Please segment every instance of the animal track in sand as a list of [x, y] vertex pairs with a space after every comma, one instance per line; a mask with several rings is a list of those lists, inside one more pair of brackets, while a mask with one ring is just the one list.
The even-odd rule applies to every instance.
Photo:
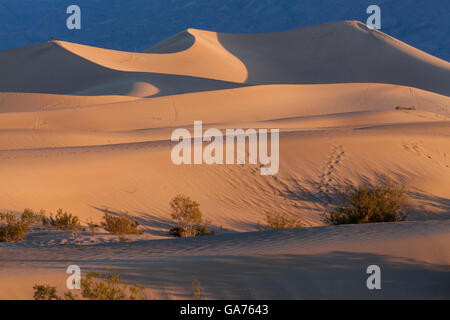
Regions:
[[412, 152], [421, 157], [431, 160], [437, 164], [442, 165], [449, 168], [448, 158], [446, 153], [442, 153], [438, 150], [433, 150], [428, 147], [425, 144], [412, 140], [408, 141], [402, 142], [402, 146], [405, 151]]
[[330, 191], [332, 191], [332, 185], [335, 181], [336, 177], [335, 178], [337, 168], [339, 167], [345, 154], [344, 149], [342, 145], [334, 145], [330, 154], [325, 162], [324, 166], [322, 170], [322, 174], [320, 175], [319, 192], [324, 201], [328, 201], [330, 198]]
[[48, 123], [43, 121], [42, 117], [42, 113], [45, 111], [45, 107], [41, 107], [37, 113], [34, 123], [32, 128], [35, 130], [48, 129]]

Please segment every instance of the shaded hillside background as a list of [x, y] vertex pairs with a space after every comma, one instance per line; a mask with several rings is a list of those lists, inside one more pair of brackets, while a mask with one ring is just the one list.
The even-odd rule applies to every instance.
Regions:
[[[57, 39], [113, 49], [131, 51], [136, 48], [139, 52], [162, 40], [189, 27], [229, 33], [254, 33], [278, 31], [343, 20], [358, 20], [365, 23], [367, 19], [366, 8], [371, 4], [378, 4], [382, 10], [382, 31], [428, 53], [448, 61], [450, 60], [450, 18], [450, 1], [446, 0], [225, 0], [56, 0], [0, 0], [0, 50], [24, 46], [48, 40], [52, 35]], [[66, 7], [71, 4], [78, 4], [82, 10], [82, 31], [70, 31], [66, 29]]]

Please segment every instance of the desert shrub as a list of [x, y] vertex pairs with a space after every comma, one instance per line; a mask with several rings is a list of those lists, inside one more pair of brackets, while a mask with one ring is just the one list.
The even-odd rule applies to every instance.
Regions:
[[203, 218], [200, 209], [200, 205], [197, 201], [192, 201], [189, 197], [182, 195], [178, 195], [170, 201], [171, 213], [171, 217], [178, 222], [178, 225], [170, 230], [169, 233], [176, 236], [183, 237], [188, 237], [205, 235], [209, 235], [214, 233], [207, 230], [206, 222]]
[[0, 222], [3, 223], [7, 224], [16, 222], [17, 220], [17, 216], [12, 213], [1, 213], [0, 211]]
[[[142, 300], [146, 299], [143, 286], [137, 283], [131, 286], [122, 283], [122, 280], [119, 274], [112, 270], [106, 268], [104, 272], [90, 271], [85, 278], [81, 279], [81, 297], [69, 291], [64, 294], [64, 300], [77, 300], [81, 299], [96, 300]], [[56, 288], [48, 285], [36, 285], [33, 287], [34, 291], [34, 300], [61, 300], [63, 299], [56, 294]]]
[[9, 222], [5, 224], [0, 224], [0, 242], [5, 242], [22, 241], [25, 237], [28, 231], [29, 226], [25, 223], [19, 220], [14, 220], [16, 221], [9, 220]]
[[405, 186], [394, 183], [391, 179], [386, 177], [384, 182], [378, 185], [364, 184], [357, 187], [347, 187], [343, 193], [344, 197], [348, 203], [332, 210], [325, 219], [325, 222], [332, 225], [366, 223], [386, 222], [403, 221], [407, 217], [404, 209], [407, 202], [406, 190]]
[[66, 212], [61, 209], [57, 209], [57, 213], [54, 218], [51, 212], [49, 217], [43, 215], [41, 216], [42, 222], [45, 225], [53, 227], [57, 229], [64, 230], [80, 230], [80, 222], [78, 217]]
[[[213, 235], [214, 231], [208, 229], [206, 225], [204, 224], [202, 225], [193, 225], [191, 231], [194, 237], [200, 236]], [[169, 231], [170, 234], [176, 237], [186, 237], [188, 233], [188, 232], [184, 227], [180, 226], [176, 226], [172, 228]]]
[[125, 299], [126, 295], [120, 287], [122, 281], [118, 274], [114, 272], [108, 273], [103, 280], [97, 280], [97, 278], [101, 277], [103, 273], [92, 271], [87, 274], [86, 279], [82, 279], [81, 283], [82, 297], [93, 300], [121, 300]]
[[120, 275], [111, 269], [105, 269], [104, 273], [93, 271], [89, 272], [85, 278], [81, 280], [81, 289], [82, 297], [91, 300], [145, 300], [144, 287], [139, 284], [134, 284], [133, 286], [123, 285]]
[[61, 300], [61, 298], [57, 296], [56, 291], [57, 293], [56, 287], [55, 287], [48, 285], [36, 285], [32, 288], [35, 290], [34, 293], [34, 299], [37, 300]]
[[[31, 225], [34, 223], [39, 222], [40, 218], [39, 214], [37, 214], [31, 209], [27, 209], [29, 208], [25, 209], [21, 217], [21, 220], [25, 223], [29, 225]], [[42, 210], [41, 211], [42, 213]]]
[[132, 286], [130, 286], [128, 287], [129, 293], [128, 300], [146, 300], [147, 298], [144, 292], [145, 287], [139, 284], [140, 283], [136, 283]]
[[123, 236], [119, 236], [118, 238], [119, 242], [126, 242], [130, 240], [130, 239]]
[[28, 232], [30, 225], [36, 221], [38, 217], [31, 209], [25, 209], [23, 213], [20, 218], [16, 215], [11, 213], [0, 213], [0, 242], [5, 242], [22, 241], [25, 237]]
[[261, 230], [271, 230], [286, 229], [299, 228], [303, 227], [303, 226], [300, 219], [299, 218], [289, 217], [287, 214], [283, 213], [278, 213], [266, 212], [265, 216], [266, 220], [267, 226], [261, 228]]
[[97, 228], [101, 227], [100, 226], [92, 221], [93, 220], [89, 220], [88, 219], [87, 224], [89, 231], [93, 234], [91, 235], [95, 235], [97, 231]]
[[107, 231], [115, 235], [136, 234], [142, 234], [142, 232], [138, 230], [139, 223], [130, 217], [128, 216], [114, 216], [110, 214], [106, 213], [103, 217], [104, 220], [101, 224]]
[[193, 300], [199, 300], [201, 296], [201, 286], [199, 281], [195, 278], [194, 278], [192, 282], [193, 294]]
[[396, 108], [394, 109], [399, 110], [416, 110], [415, 106], [410, 107], [396, 106]]

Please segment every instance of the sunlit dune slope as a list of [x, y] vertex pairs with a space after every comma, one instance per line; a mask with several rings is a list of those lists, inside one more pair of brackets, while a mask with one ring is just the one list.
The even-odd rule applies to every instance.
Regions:
[[[191, 125], [194, 120], [201, 120], [205, 123], [237, 123], [297, 117], [325, 115], [350, 112], [386, 110], [393, 111], [397, 107], [412, 108], [437, 114], [437, 119], [441, 116], [448, 117], [450, 104], [448, 97], [408, 87], [378, 84], [337, 84], [335, 85], [273, 85], [255, 86], [235, 89], [193, 93], [148, 99], [137, 99], [128, 101], [109, 103], [107, 98], [100, 104], [101, 99], [83, 98], [70, 98], [66, 96], [59, 105], [70, 106], [69, 100], [78, 101], [79, 107], [52, 109], [59, 96], [46, 96], [42, 100], [42, 109], [37, 112], [33, 99], [19, 98], [17, 103], [10, 99], [4, 103], [0, 102], [0, 110], [12, 110], [16, 105], [17, 111], [31, 111], [3, 113], [0, 117], [0, 129], [37, 129], [107, 131], [125, 131]], [[83, 107], [90, 100], [97, 103], [89, 107]], [[387, 118], [383, 122], [396, 122]]]

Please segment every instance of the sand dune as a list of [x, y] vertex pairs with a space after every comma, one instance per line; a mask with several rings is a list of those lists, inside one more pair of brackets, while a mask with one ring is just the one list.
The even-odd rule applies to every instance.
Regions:
[[[218, 33], [193, 29], [189, 29], [167, 40], [155, 49], [149, 49], [153, 54], [139, 53], [131, 53], [84, 46], [77, 44], [65, 42], [57, 42], [61, 47], [75, 54], [104, 67], [116, 70], [132, 72], [147, 72], [182, 75], [220, 80], [240, 83], [244, 82], [247, 76], [247, 70], [245, 65], [219, 42]], [[192, 38], [192, 45], [187, 47], [185, 43], [187, 38]], [[171, 53], [166, 53], [169, 51], [176, 51]]]
[[413, 87], [449, 96], [450, 68], [449, 63], [426, 54], [378, 31], [369, 29], [360, 22], [347, 21], [276, 33], [249, 35], [221, 34], [200, 30], [190, 29], [167, 40], [144, 53], [124, 52], [91, 47], [60, 41], [53, 41], [23, 48], [0, 52], [0, 69], [4, 71], [0, 77], [0, 87], [2, 91], [89, 95], [133, 95], [143, 97], [157, 94], [162, 95], [236, 87], [240, 84], [282, 84], [365, 83], [369, 82], [395, 84]]
[[[222, 79], [218, 80], [213, 76], [206, 78], [189, 71], [176, 74], [165, 69], [138, 67], [147, 64], [156, 66], [165, 65], [157, 59], [146, 59], [135, 68], [120, 67], [128, 60], [133, 60], [134, 53], [123, 53], [102, 49], [92, 48], [84, 46], [56, 41], [52, 41], [32, 46], [0, 52], [0, 68], [3, 72], [0, 76], [0, 87], [2, 92], [18, 92], [85, 95], [127, 95], [150, 96], [158, 93], [162, 95], [238, 87], [242, 85]], [[166, 64], [175, 69], [183, 65], [189, 65], [189, 61], [170, 59]], [[109, 53], [112, 58], [110, 62], [103, 57]], [[197, 65], [188, 67], [197, 71]], [[96, 64], [98, 59], [104, 64]], [[202, 56], [195, 56], [202, 61]], [[146, 57], [150, 55], [140, 54]]]
[[[89, 219], [99, 221], [107, 208], [109, 212], [130, 214], [139, 221], [148, 239], [135, 239], [129, 243], [120, 243], [110, 235], [76, 237], [68, 234], [35, 231], [22, 243], [0, 243], [0, 298], [30, 298], [32, 286], [37, 278], [62, 286], [66, 275], [61, 272], [70, 259], [87, 268], [102, 268], [107, 261], [122, 271], [127, 281], [138, 280], [147, 286], [150, 294], [157, 298], [182, 298], [189, 294], [191, 277], [198, 277], [204, 286], [206, 298], [402, 298], [448, 298], [450, 294], [445, 284], [450, 216], [450, 190], [446, 187], [450, 177], [450, 68], [448, 63], [428, 55], [382, 33], [355, 22], [342, 22], [277, 33], [250, 35], [233, 35], [190, 29], [164, 41], [143, 53], [122, 52], [57, 41], [0, 52], [0, 178], [0, 211], [20, 212], [27, 207], [52, 211], [63, 208], [79, 216], [84, 224]], [[204, 128], [280, 128], [280, 170], [275, 176], [260, 176], [260, 165], [174, 165], [169, 157], [174, 144], [169, 138], [176, 128], [192, 129], [194, 120], [202, 120]], [[341, 201], [339, 192], [345, 185], [377, 180], [385, 174], [406, 185], [409, 197], [407, 222], [367, 226], [323, 227], [325, 212]], [[175, 224], [170, 218], [169, 200], [181, 192], [200, 202], [202, 211], [218, 235], [209, 238], [181, 240], [168, 239], [167, 230]], [[376, 261], [400, 277], [397, 284], [376, 297], [351, 279], [350, 272], [366, 273], [361, 267]], [[266, 211], [285, 213], [301, 218], [307, 229], [254, 233], [263, 222]], [[322, 279], [334, 277], [331, 263], [349, 271], [327, 284]], [[407, 283], [407, 276], [421, 279], [416, 287]], [[228, 288], [214, 283], [220, 273]], [[43, 269], [41, 260], [54, 261]], [[258, 270], [250, 276], [247, 269]]]
[[223, 46], [237, 57], [246, 65], [248, 72], [247, 83], [259, 84], [272, 83], [337, 83], [370, 82], [396, 84], [414, 87], [446, 95], [450, 95], [450, 64], [407, 45], [377, 30], [369, 30], [366, 25], [355, 21], [347, 21], [327, 24], [278, 33], [273, 33], [257, 35], [240, 35], [220, 34], [218, 37]]
[[15, 92], [0, 92], [0, 113], [7, 113], [26, 112], [50, 110], [87, 106], [91, 106], [121, 102], [134, 100], [135, 98], [127, 96], [114, 95], [100, 96], [85, 96], [65, 95]]
[[[8, 151], [0, 151], [0, 158], [2, 162], [1, 174], [9, 183], [1, 187], [0, 198], [4, 210], [20, 210], [25, 207], [44, 208], [54, 211], [61, 206], [77, 213], [84, 221], [89, 218], [100, 220], [104, 207], [119, 213], [127, 211], [142, 220], [142, 224], [155, 231], [154, 235], [163, 235], [165, 230], [170, 224], [168, 202], [177, 193], [188, 194], [200, 202], [205, 214], [216, 228], [223, 227], [236, 231], [253, 231], [264, 220], [263, 211], [269, 210], [294, 214], [302, 218], [307, 225], [322, 225], [323, 214], [329, 205], [337, 203], [337, 192], [346, 182], [358, 183], [366, 179], [374, 181], [382, 174], [386, 173], [407, 184], [412, 199], [409, 220], [448, 217], [448, 190], [442, 187], [441, 181], [449, 179], [450, 153], [447, 141], [450, 133], [448, 123], [437, 121], [408, 130], [394, 131], [395, 125], [352, 129], [344, 128], [332, 128], [324, 131], [287, 129], [280, 137], [280, 172], [274, 177], [260, 176], [258, 165], [236, 166], [176, 166], [170, 160], [171, 142], [158, 137], [139, 140], [128, 137], [128, 141], [120, 141], [118, 136], [115, 144], [98, 145], [102, 137], [92, 136], [91, 142], [81, 146], [82, 140], [89, 140], [89, 136], [72, 138], [80, 145], [75, 147], [51, 145], [48, 137], [29, 136], [36, 141], [43, 140], [41, 149], [24, 150], [27, 145]], [[166, 221], [162, 225], [152, 226], [157, 220]]]
[[[37, 126], [35, 122], [39, 121], [41, 129], [60, 130], [124, 131], [192, 125], [193, 121], [200, 119], [205, 123], [234, 123], [331, 114], [365, 111], [386, 110], [393, 111], [397, 106], [410, 107], [438, 114], [436, 121], [440, 116], [449, 117], [450, 101], [448, 97], [413, 88], [380, 84], [337, 84], [333, 85], [274, 85], [256, 86], [227, 90], [220, 90], [146, 99], [140, 99], [118, 103], [106, 103], [83, 108], [69, 108], [54, 110], [46, 110], [24, 113], [11, 112], [2, 114], [0, 118], [1, 129], [31, 129]], [[0, 108], [10, 108], [14, 104], [10, 101], [6, 101], [5, 107], [0, 100]], [[393, 114], [405, 114], [400, 111]], [[393, 122], [387, 118], [385, 122]]]

